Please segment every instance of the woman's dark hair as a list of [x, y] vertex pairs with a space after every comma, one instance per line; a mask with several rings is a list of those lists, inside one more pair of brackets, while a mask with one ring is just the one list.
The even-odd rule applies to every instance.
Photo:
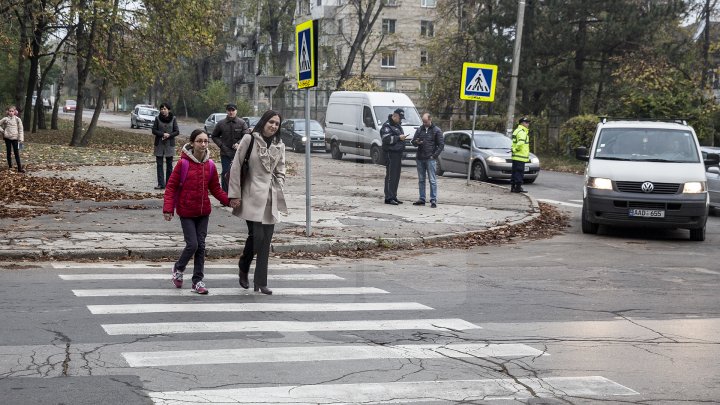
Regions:
[[168, 109], [168, 110], [172, 110], [171, 105], [168, 103], [164, 102], [159, 105], [158, 110], [163, 108], [164, 107]]
[[268, 121], [274, 116], [279, 116], [278, 130], [275, 134], [271, 139], [271, 143], [277, 143], [280, 139], [280, 131], [279, 127], [282, 123], [282, 116], [277, 112], [273, 110], [267, 110], [261, 117], [254, 127], [252, 132], [254, 133], [256, 132], [263, 135], [263, 130]]
[[205, 131], [202, 129], [196, 129], [192, 131], [192, 132], [189, 139], [190, 143], [193, 143], [197, 137], [197, 136], [201, 134], [205, 134], [207, 135]]

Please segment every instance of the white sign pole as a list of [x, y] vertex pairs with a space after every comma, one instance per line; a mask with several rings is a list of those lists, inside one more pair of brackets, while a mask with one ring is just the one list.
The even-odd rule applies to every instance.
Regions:
[[305, 138], [306, 136], [305, 148], [306, 184], [306, 236], [312, 236], [311, 223], [311, 145], [310, 118], [310, 89], [306, 87], [305, 92]]
[[469, 155], [468, 164], [468, 170], [466, 183], [469, 187], [470, 182], [471, 174], [474, 158], [473, 154], [474, 144], [474, 133], [476, 124], [477, 108], [477, 101], [474, 101], [474, 110], [473, 117], [471, 134]]

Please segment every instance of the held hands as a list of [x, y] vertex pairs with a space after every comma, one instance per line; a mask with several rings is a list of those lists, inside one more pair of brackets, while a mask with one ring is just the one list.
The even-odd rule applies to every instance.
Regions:
[[236, 198], [232, 198], [231, 200], [230, 198], [230, 207], [232, 208], [236, 208], [240, 206], [241, 202], [241, 200]]
[[170, 134], [166, 133], [164, 133], [163, 136], [164, 137], [161, 139], [166, 140], [170, 137]]
[[173, 217], [174, 214], [172, 213], [163, 213], [164, 218], [166, 221], [170, 221]]

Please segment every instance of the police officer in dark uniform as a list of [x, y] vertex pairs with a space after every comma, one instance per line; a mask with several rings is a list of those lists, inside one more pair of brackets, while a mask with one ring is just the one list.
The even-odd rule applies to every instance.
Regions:
[[222, 171], [221, 182], [222, 188], [226, 193], [228, 190], [228, 185], [225, 179], [225, 173], [230, 171], [230, 168], [240, 141], [245, 133], [249, 133], [247, 123], [241, 118], [237, 118], [237, 106], [232, 103], [226, 104], [227, 117], [216, 125], [212, 134], [212, 140], [221, 149], [221, 157]]
[[387, 121], [382, 125], [380, 132], [382, 140], [382, 146], [385, 154], [386, 166], [386, 172], [384, 186], [384, 190], [385, 204], [397, 205], [403, 203], [397, 199], [397, 191], [399, 184], [402, 160], [403, 153], [405, 149], [405, 142], [406, 136], [400, 123], [404, 117], [404, 109], [397, 108], [389, 117]]

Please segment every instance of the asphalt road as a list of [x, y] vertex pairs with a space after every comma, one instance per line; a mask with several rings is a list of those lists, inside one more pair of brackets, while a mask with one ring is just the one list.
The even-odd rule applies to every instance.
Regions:
[[597, 235], [582, 235], [579, 222], [580, 176], [544, 172], [535, 184], [526, 186], [534, 197], [557, 205], [571, 215], [571, 226], [565, 234], [546, 240], [521, 240], [509, 245], [393, 253], [361, 261], [335, 258], [304, 262], [272, 259], [270, 286], [277, 292], [271, 297], [236, 291], [234, 262], [209, 262], [206, 271], [210, 295], [198, 296], [170, 287], [169, 264], [127, 263], [36, 263], [26, 267], [6, 265], [0, 269], [4, 328], [0, 329], [0, 391], [6, 404], [110, 404], [189, 403], [372, 403], [583, 404], [610, 403], [638, 404], [717, 403], [720, 393], [717, 360], [720, 356], [720, 274], [715, 253], [720, 237], [718, 217], [709, 218], [706, 242], [687, 241], [687, 231], [604, 229]]

